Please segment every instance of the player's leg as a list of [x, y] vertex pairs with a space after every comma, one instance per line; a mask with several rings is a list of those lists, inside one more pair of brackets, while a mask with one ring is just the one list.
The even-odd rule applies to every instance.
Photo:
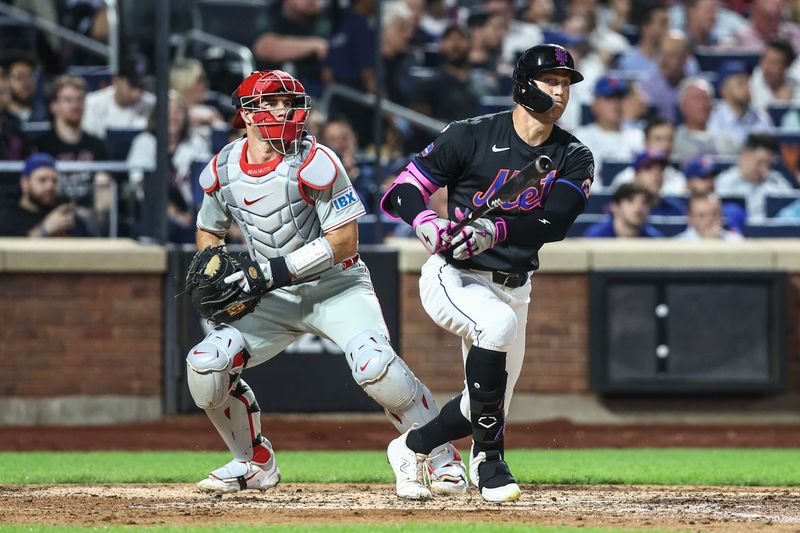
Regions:
[[[257, 365], [280, 352], [297, 337], [296, 333], [286, 331], [281, 325], [266, 323], [257, 311], [236, 323], [243, 331], [228, 325], [218, 326], [190, 351], [187, 357], [187, 376], [190, 392], [197, 405], [203, 409], [234, 456], [233, 460], [216, 470], [198, 484], [199, 489], [206, 492], [223, 493], [249, 489], [263, 490], [277, 484], [280, 476], [271, 445], [261, 432], [260, 409], [253, 392], [241, 376], [243, 368]], [[253, 330], [264, 331], [266, 338], [248, 333]]]
[[[346, 271], [323, 277], [315, 289], [317, 293], [328, 295], [305, 320], [308, 325], [337, 343], [345, 352], [347, 362], [357, 383], [384, 409], [390, 421], [402, 434], [415, 424], [422, 425], [434, 418], [438, 412], [438, 408], [429, 389], [416, 377], [408, 366], [395, 352], [388, 339], [388, 331], [366, 267], [359, 265]], [[442, 493], [463, 492], [466, 488], [466, 474], [459, 452], [447, 441], [432, 451], [429, 464], [431, 487], [434, 491]]]
[[[518, 335], [524, 335], [514, 308], [515, 299], [485, 277], [455, 268], [434, 256], [424, 265], [420, 281], [420, 289], [423, 305], [428, 313], [438, 325], [460, 336], [469, 347], [465, 360], [466, 395], [452, 400], [449, 411], [456, 412], [456, 405], [464, 420], [468, 419], [473, 440], [473, 455], [470, 460], [475, 466], [479, 487], [484, 498], [491, 501], [509, 501], [519, 497], [519, 489], [503, 458], [506, 392], [508, 383], [506, 369], [509, 351], [513, 349]], [[441, 421], [435, 421], [409, 434], [409, 447], [420, 454], [444, 437], [456, 438], [441, 431]], [[520, 373], [516, 360], [513, 365], [516, 379]]]

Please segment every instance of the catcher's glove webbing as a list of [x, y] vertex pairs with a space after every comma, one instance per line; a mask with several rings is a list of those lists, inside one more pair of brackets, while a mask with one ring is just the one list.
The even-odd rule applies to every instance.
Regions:
[[[230, 255], [221, 247], [209, 247], [199, 251], [194, 256], [187, 272], [185, 292], [189, 292], [194, 306], [202, 317], [216, 323], [235, 321], [253, 311], [263, 295], [267, 292], [267, 283], [258, 264], [249, 258], [238, 259]], [[241, 270], [246, 276], [250, 290], [245, 292], [242, 284], [225, 282], [225, 278]]]

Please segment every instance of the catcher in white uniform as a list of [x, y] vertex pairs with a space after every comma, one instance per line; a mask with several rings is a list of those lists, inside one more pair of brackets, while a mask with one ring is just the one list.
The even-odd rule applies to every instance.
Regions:
[[[233, 126], [246, 128], [246, 136], [225, 146], [205, 168], [199, 180], [206, 193], [197, 219], [197, 252], [187, 277], [187, 288], [201, 315], [221, 323], [187, 355], [188, 383], [194, 402], [206, 412], [235, 458], [197, 484], [203, 492], [225, 493], [248, 489], [265, 489], [275, 486], [281, 478], [271, 444], [261, 433], [260, 411], [253, 392], [241, 377], [243, 369], [268, 361], [305, 332], [330, 338], [343, 350], [355, 380], [384, 410], [400, 433], [434, 418], [439, 411], [428, 388], [418, 380], [392, 347], [367, 267], [358, 259], [356, 219], [365, 212], [337, 155], [302, 131], [311, 103], [301, 83], [283, 70], [251, 73], [232, 95], [237, 111]], [[466, 491], [465, 470], [457, 451], [449, 442], [436, 449], [430, 469], [431, 484], [442, 494]], [[225, 234], [235, 220], [247, 241], [249, 257], [237, 259], [223, 251]]]

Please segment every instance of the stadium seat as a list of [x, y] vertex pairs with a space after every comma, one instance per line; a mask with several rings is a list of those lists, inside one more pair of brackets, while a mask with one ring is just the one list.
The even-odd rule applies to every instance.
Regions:
[[588, 228], [594, 224], [601, 221], [606, 220], [609, 215], [593, 213], [584, 213], [579, 216], [569, 229], [567, 233], [567, 237], [582, 237]]
[[139, 129], [109, 129], [106, 133], [106, 146], [110, 160], [126, 160], [132, 143], [134, 138], [144, 130]]
[[38, 121], [36, 122], [24, 122], [22, 125], [23, 129], [28, 135], [31, 141], [35, 141], [42, 135], [50, 130], [51, 126], [51, 121]]
[[758, 63], [761, 56], [757, 53], [751, 53], [739, 51], [719, 51], [712, 48], [700, 47], [695, 55], [702, 72], [715, 73], [719, 71], [722, 64], [727, 61], [735, 60], [744, 62], [747, 66], [748, 70], [752, 71]]
[[744, 232], [745, 237], [758, 238], [793, 238], [800, 237], [800, 222], [789, 222], [769, 220], [761, 223], [749, 223], [745, 225]]
[[590, 124], [594, 122], [595, 118], [591, 109], [591, 105], [586, 103], [582, 103], [580, 113], [580, 125], [586, 125]]
[[[683, 217], [651, 217], [650, 224], [662, 233], [666, 237], [673, 237], [686, 230], [687, 224]], [[682, 219], [682, 221], [666, 222], [656, 222], [656, 219], [665, 219], [667, 218], [677, 218]]]
[[767, 111], [774, 124], [777, 126], [780, 126], [785, 114], [790, 111], [800, 111], [800, 107], [796, 105], [791, 105], [772, 104], [767, 107]]
[[226, 129], [215, 128], [211, 130], [211, 142], [212, 152], [215, 153], [219, 152], [228, 142], [229, 129]]
[[600, 172], [600, 180], [603, 187], [608, 188], [617, 174], [632, 164], [631, 160], [603, 160]]
[[584, 213], [589, 214], [603, 214], [609, 212], [610, 209], [609, 204], [610, 204], [612, 195], [604, 193], [593, 193], [590, 194], [587, 207]]
[[770, 195], [766, 197], [766, 215], [769, 219], [775, 217], [779, 211], [788, 205], [800, 199], [800, 193], [793, 193], [795, 194], [775, 195]]

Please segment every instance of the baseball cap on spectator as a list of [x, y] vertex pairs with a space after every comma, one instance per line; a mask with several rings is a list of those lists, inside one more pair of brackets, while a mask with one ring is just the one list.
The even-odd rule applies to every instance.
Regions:
[[22, 176], [29, 176], [38, 169], [44, 167], [51, 168], [55, 168], [56, 164], [56, 160], [50, 154], [39, 152], [31, 155], [24, 161], [24, 165], [22, 173]]
[[721, 170], [711, 157], [705, 155], [701, 155], [692, 158], [685, 162], [682, 168], [682, 170], [687, 180], [690, 179], [697, 179], [712, 178], [716, 176]]
[[718, 95], [723, 84], [728, 77], [735, 75], [743, 74], [749, 76], [749, 72], [747, 66], [743, 61], [737, 60], [728, 60], [721, 64], [717, 72], [716, 88]]
[[634, 170], [637, 171], [655, 164], [659, 164], [665, 167], [668, 165], [668, 157], [664, 152], [657, 150], [650, 150], [639, 153], [634, 157], [633, 164]]
[[607, 76], [602, 76], [596, 83], [594, 91], [595, 96], [609, 97], [618, 96], [623, 96], [629, 92], [629, 85], [624, 79]]

